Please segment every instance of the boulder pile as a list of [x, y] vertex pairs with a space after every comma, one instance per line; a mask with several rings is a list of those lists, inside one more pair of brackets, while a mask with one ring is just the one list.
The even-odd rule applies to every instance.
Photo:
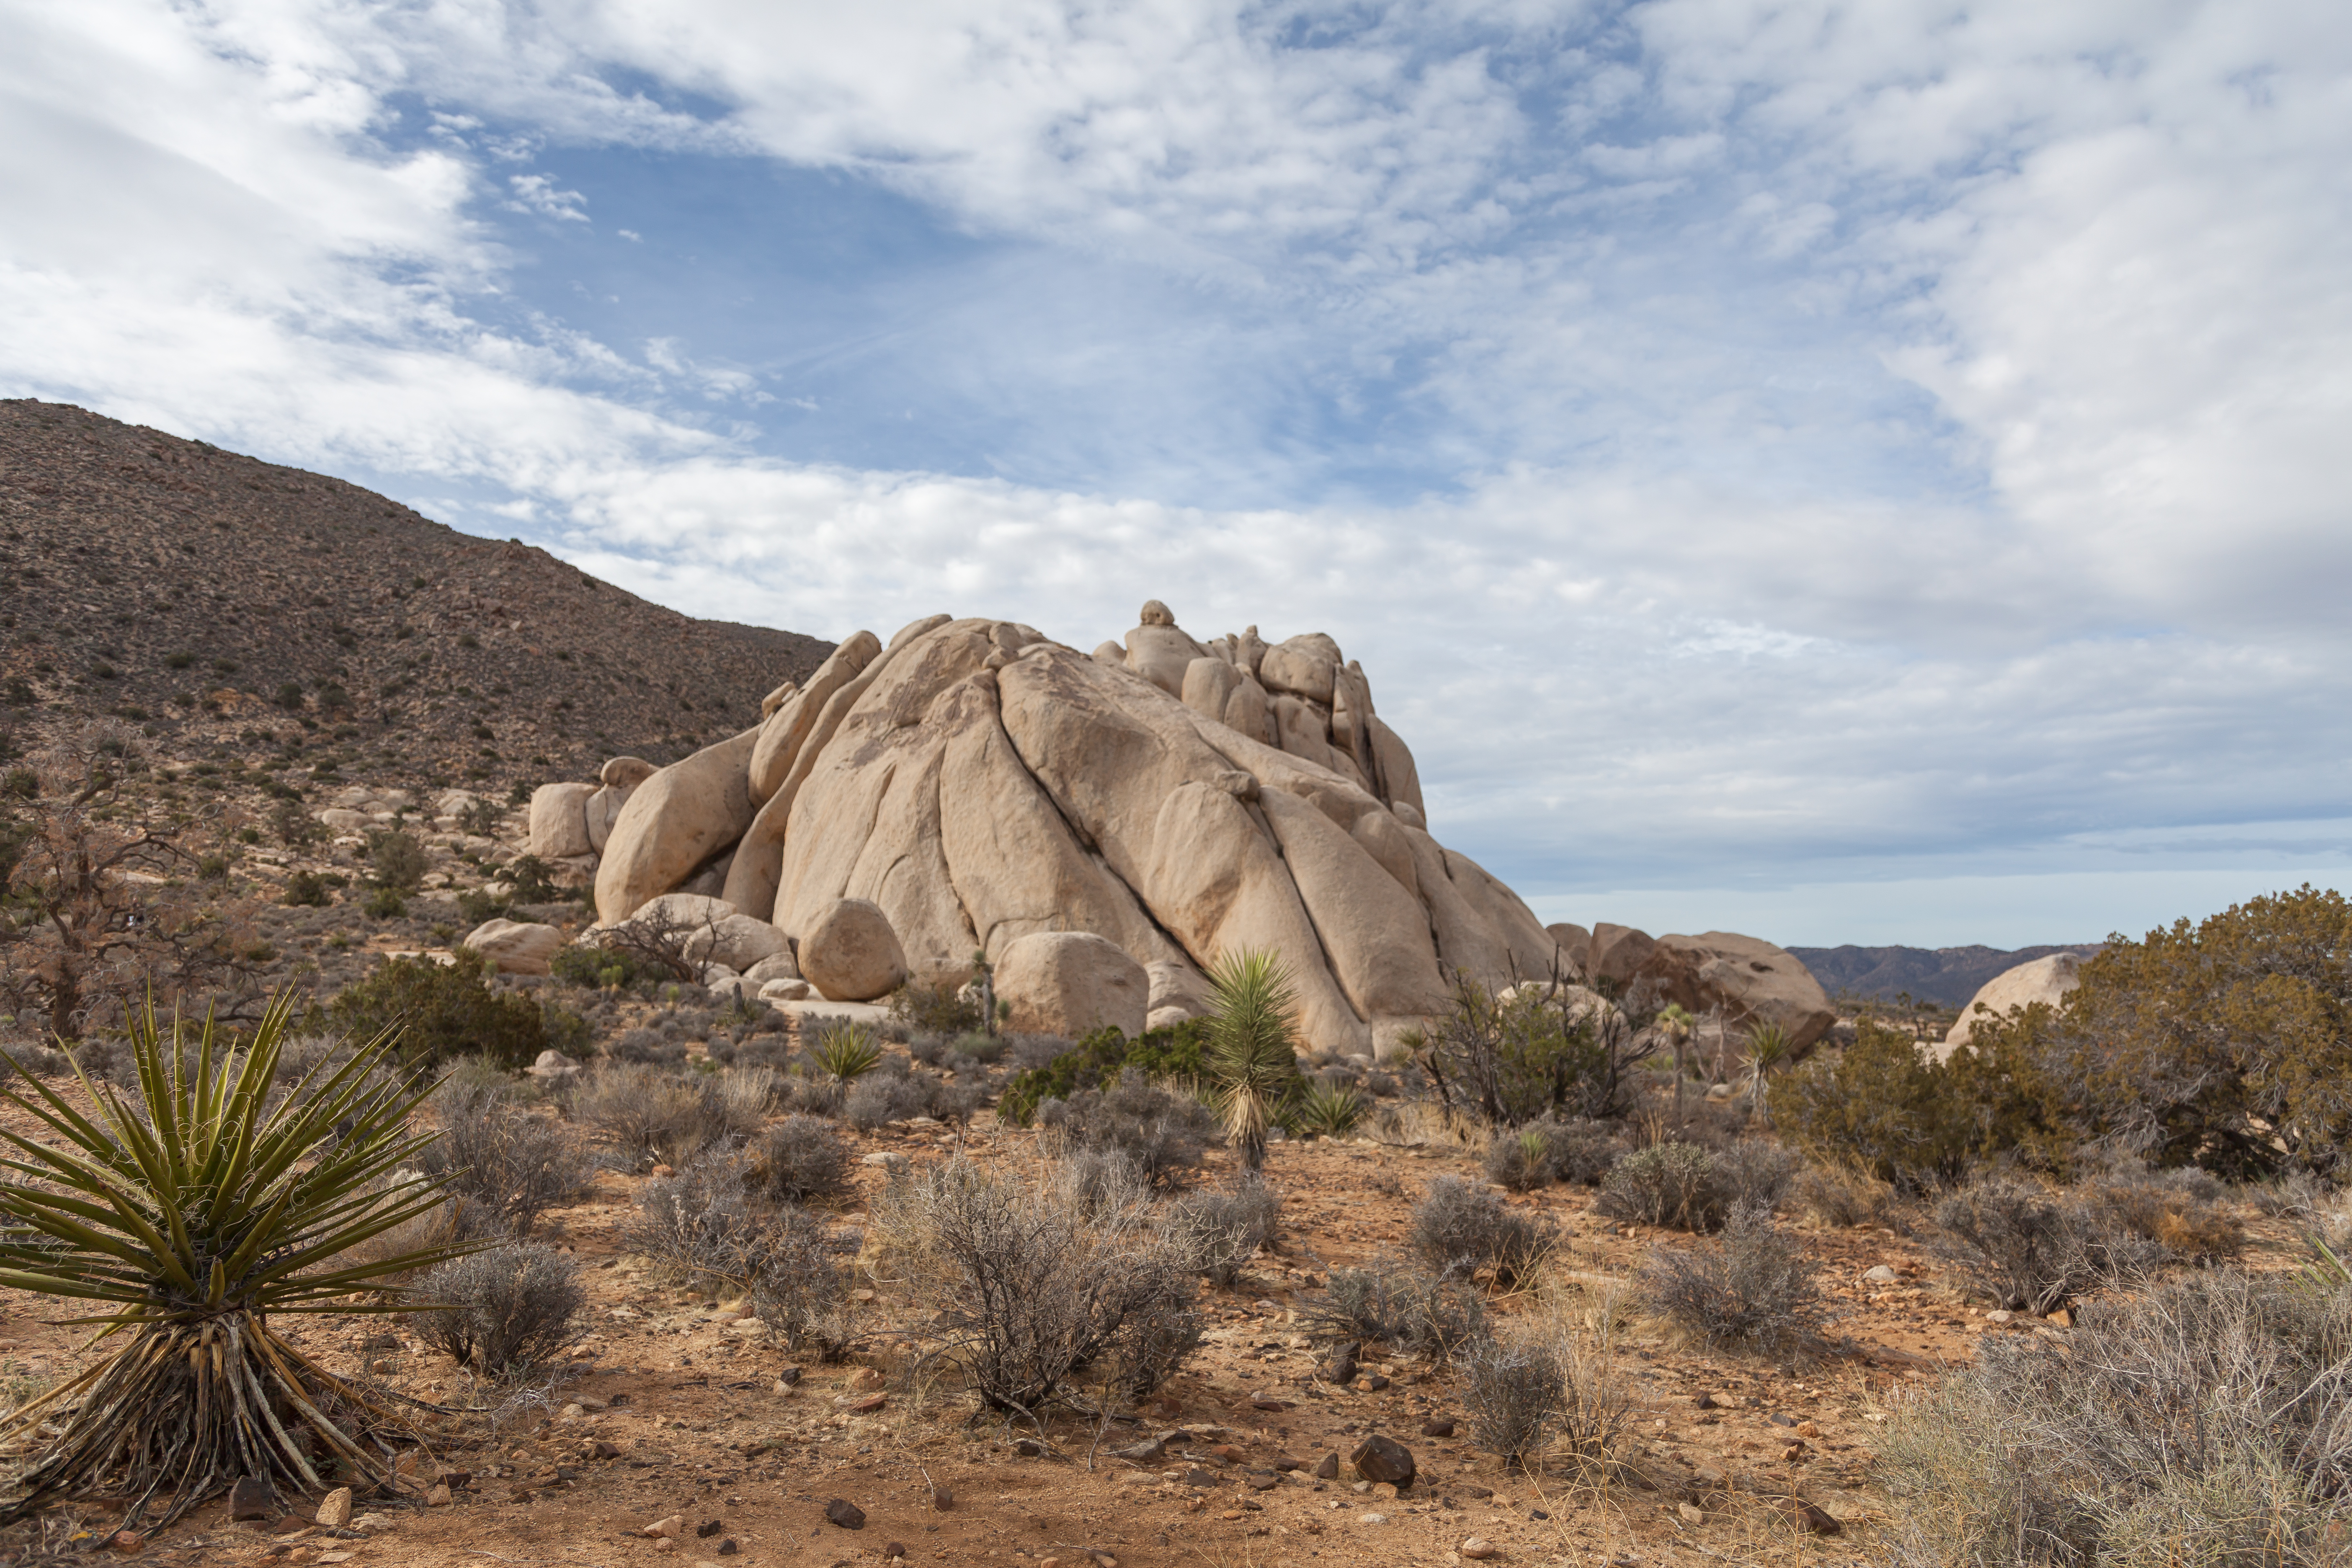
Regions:
[[[1552, 971], [1554, 942], [1510, 889], [1429, 836], [1412, 753], [1376, 713], [1365, 673], [1321, 633], [1268, 645], [1255, 629], [1200, 642], [1155, 601], [1126, 638], [1085, 654], [1013, 622], [931, 616], [883, 641], [865, 631], [845, 640], [807, 682], [772, 692], [758, 723], [663, 769], [626, 757], [606, 764], [597, 783], [542, 785], [531, 802], [531, 851], [577, 865], [593, 855], [600, 923], [623, 922], [665, 894], [721, 899], [730, 915], [771, 925], [808, 984], [832, 1000], [866, 1000], [900, 983], [962, 984], [978, 952], [1013, 969], [997, 993], [1024, 1016], [1074, 1028], [1087, 1013], [1162, 1023], [1204, 1010], [1204, 968], [1228, 951], [1275, 948], [1295, 970], [1308, 1043], [1343, 1052], [1368, 1052], [1444, 1007], [1454, 967], [1496, 985]], [[1065, 942], [1009, 950], [1038, 933], [1091, 933], [1115, 952]]]

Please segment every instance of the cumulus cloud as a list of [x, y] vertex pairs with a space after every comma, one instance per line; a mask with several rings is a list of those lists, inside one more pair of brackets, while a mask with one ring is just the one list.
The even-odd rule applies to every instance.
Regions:
[[[945, 608], [1014, 614], [1081, 646], [1125, 629], [1142, 597], [1166, 597], [1196, 629], [1331, 630], [1370, 670], [1378, 700], [1421, 748], [1442, 828], [1531, 891], [1881, 886], [1890, 910], [1960, 874], [2110, 876], [2105, 856], [2211, 866], [2185, 827], [2327, 820], [2352, 732], [2338, 584], [2352, 564], [2334, 452], [2352, 398], [2346, 20], [2291, 0], [2137, 6], [1721, 0], [1363, 9], [900, 0], [858, 10], [717, 0], [444, 1], [414, 6], [0, 0], [12, 48], [0, 58], [0, 382], [437, 498], [686, 609], [836, 634]], [[898, 308], [887, 331], [927, 395], [971, 414], [959, 459], [913, 466], [856, 459], [895, 405], [870, 385], [814, 395], [694, 317], [602, 333], [534, 283], [535, 245], [583, 243], [611, 213], [621, 247], [723, 247], [723, 227], [677, 237], [606, 203], [595, 159], [630, 154], [813, 169], [910, 200], [968, 247], [954, 295]], [[774, 419], [847, 433], [830, 462], [776, 456]]]

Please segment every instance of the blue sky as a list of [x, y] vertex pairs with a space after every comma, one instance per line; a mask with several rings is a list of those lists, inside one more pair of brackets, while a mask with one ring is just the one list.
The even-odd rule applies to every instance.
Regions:
[[2347, 442], [2352, 381], [2352, 14], [2326, 4], [1463, 3], [1398, 6], [905, 3], [850, 8], [726, 0], [0, 0], [0, 384], [360, 479], [468, 531], [525, 537], [680, 609], [836, 636], [940, 610], [1019, 617], [1081, 647], [1122, 632], [1158, 596], [1195, 633], [1330, 631], [1420, 756], [1439, 837], [1485, 860], [1550, 918], [1747, 930], [1783, 942], [2040, 942], [2130, 931], [2306, 879], [2340, 884], [2352, 838]]

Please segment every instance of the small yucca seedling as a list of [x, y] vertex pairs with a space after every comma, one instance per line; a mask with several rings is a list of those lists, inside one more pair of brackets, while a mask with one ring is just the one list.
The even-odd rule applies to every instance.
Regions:
[[824, 1032], [812, 1050], [813, 1061], [823, 1074], [844, 1087], [877, 1066], [881, 1057], [880, 1044], [871, 1033], [854, 1026], [834, 1026]]
[[0, 1191], [0, 1285], [93, 1303], [92, 1315], [66, 1321], [127, 1342], [85, 1373], [0, 1419], [0, 1451], [31, 1456], [0, 1519], [12, 1521], [58, 1500], [110, 1490], [128, 1496], [125, 1527], [136, 1526], [160, 1492], [165, 1499], [158, 1527], [249, 1476], [302, 1493], [326, 1488], [299, 1431], [327, 1447], [348, 1480], [390, 1483], [389, 1454], [362, 1446], [369, 1429], [393, 1417], [271, 1331], [269, 1314], [399, 1310], [413, 1304], [378, 1281], [472, 1249], [448, 1245], [339, 1268], [348, 1249], [436, 1207], [444, 1184], [415, 1176], [377, 1186], [437, 1135], [410, 1133], [407, 1118], [434, 1086], [376, 1078], [393, 1045], [389, 1034], [311, 1070], [274, 1110], [265, 1110], [292, 1010], [290, 993], [274, 1002], [244, 1051], [216, 1038], [209, 1019], [192, 1042], [176, 1018], [166, 1038], [150, 1012], [131, 1029], [137, 1094], [80, 1079], [92, 1115], [26, 1076], [0, 1093], [56, 1137], [55, 1148], [0, 1128], [15, 1182]]
[[1264, 1165], [1267, 1129], [1282, 1101], [1297, 1081], [1295, 992], [1289, 968], [1272, 952], [1257, 951], [1222, 957], [1209, 974], [1213, 1004], [1207, 1023], [1206, 1062], [1228, 1134], [1239, 1147], [1245, 1170], [1255, 1173]]
[[1299, 1103], [1295, 1116], [1300, 1131], [1328, 1138], [1344, 1138], [1355, 1131], [1366, 1112], [1366, 1100], [1357, 1089], [1341, 1085], [1317, 1083], [1310, 1086]]

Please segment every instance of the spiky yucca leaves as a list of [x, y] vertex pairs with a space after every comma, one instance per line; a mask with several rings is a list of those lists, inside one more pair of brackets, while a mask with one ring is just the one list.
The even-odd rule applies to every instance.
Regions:
[[1208, 975], [1213, 994], [1204, 1056], [1226, 1131], [1241, 1152], [1245, 1169], [1254, 1173], [1263, 1168], [1267, 1130], [1282, 1103], [1298, 1086], [1295, 987], [1290, 969], [1274, 952], [1261, 950], [1221, 956]]
[[347, 1480], [389, 1480], [388, 1457], [362, 1447], [369, 1427], [390, 1415], [270, 1331], [268, 1314], [392, 1310], [410, 1304], [378, 1281], [471, 1249], [453, 1245], [338, 1268], [347, 1249], [434, 1208], [443, 1184], [416, 1177], [378, 1185], [436, 1136], [410, 1133], [407, 1118], [433, 1086], [375, 1075], [394, 1045], [388, 1035], [310, 1070], [273, 1110], [265, 1110], [291, 1014], [291, 994], [278, 997], [243, 1051], [216, 1037], [209, 1018], [194, 1038], [175, 1017], [166, 1037], [151, 1011], [131, 1028], [137, 1096], [81, 1079], [93, 1115], [26, 1076], [0, 1093], [56, 1136], [54, 1148], [0, 1128], [13, 1180], [0, 1193], [0, 1285], [93, 1303], [93, 1314], [68, 1321], [129, 1342], [89, 1370], [0, 1420], [0, 1452], [29, 1455], [0, 1519], [13, 1521], [59, 1500], [113, 1490], [128, 1497], [126, 1525], [137, 1525], [159, 1493], [165, 1501], [158, 1526], [250, 1475], [299, 1492], [324, 1489], [299, 1428], [330, 1449]]

